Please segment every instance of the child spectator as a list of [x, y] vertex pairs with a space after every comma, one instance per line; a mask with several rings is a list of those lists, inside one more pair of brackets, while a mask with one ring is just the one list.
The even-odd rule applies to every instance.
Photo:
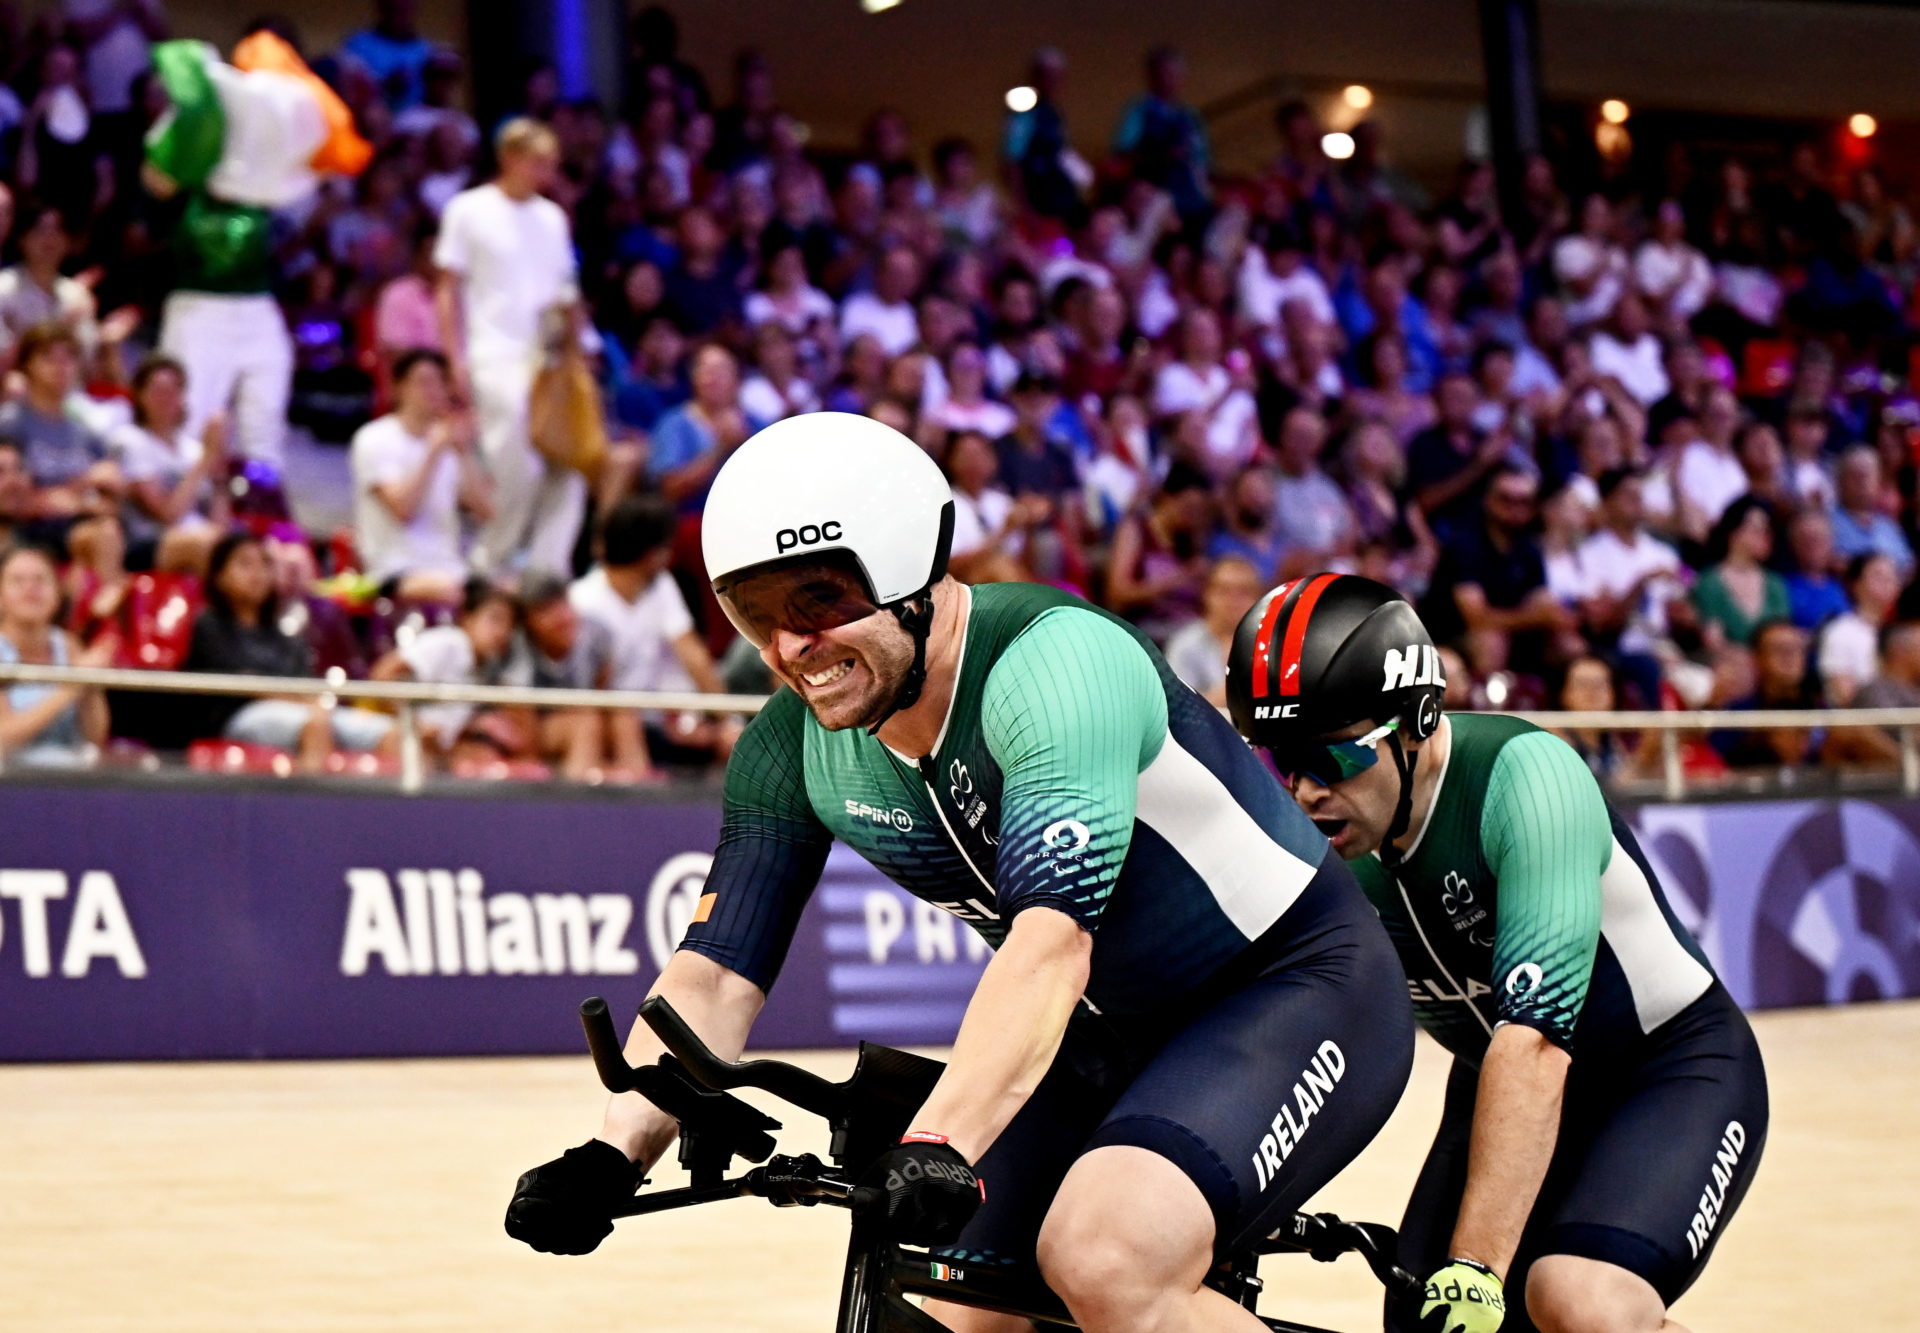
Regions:
[[[378, 681], [414, 680], [426, 683], [459, 684], [496, 684], [506, 664], [518, 618], [517, 602], [506, 589], [479, 577], [467, 582], [456, 623], [420, 630], [409, 642], [391, 651], [373, 666], [371, 678]], [[482, 714], [472, 703], [443, 703], [419, 706], [416, 713], [423, 741], [429, 753], [449, 760]], [[512, 744], [502, 745], [483, 728], [472, 733], [474, 742], [498, 756]]]

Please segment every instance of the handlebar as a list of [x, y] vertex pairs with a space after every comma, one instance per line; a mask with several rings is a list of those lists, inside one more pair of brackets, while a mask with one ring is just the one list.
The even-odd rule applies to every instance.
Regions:
[[651, 997], [640, 1006], [640, 1016], [695, 1079], [715, 1091], [755, 1086], [794, 1105], [833, 1121], [843, 1117], [847, 1108], [847, 1089], [791, 1064], [765, 1059], [731, 1063], [717, 1057], [662, 996]]

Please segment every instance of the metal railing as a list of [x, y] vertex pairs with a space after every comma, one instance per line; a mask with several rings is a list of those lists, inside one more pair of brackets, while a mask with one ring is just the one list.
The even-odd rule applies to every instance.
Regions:
[[[306, 697], [338, 703], [374, 702], [394, 705], [400, 740], [401, 790], [415, 793], [423, 785], [425, 769], [417, 709], [430, 704], [472, 704], [480, 706], [676, 711], [753, 714], [766, 705], [766, 696], [346, 680], [338, 674], [318, 679], [0, 663], [0, 686], [21, 682], [174, 694], [262, 697]], [[1681, 800], [1688, 784], [1680, 745], [1688, 733], [1784, 729], [1803, 730], [1876, 727], [1893, 731], [1898, 738], [1901, 791], [1920, 795], [1920, 708], [1575, 712], [1517, 712], [1509, 715], [1559, 731], [1645, 732], [1659, 735], [1661, 786], [1666, 799]]]
[[764, 696], [709, 695], [700, 693], [573, 689], [349, 680], [337, 672], [326, 679], [0, 663], [0, 686], [17, 682], [174, 694], [312, 698], [321, 703], [377, 702], [394, 705], [399, 742], [400, 790], [413, 794], [423, 788], [426, 769], [418, 712], [423, 704], [473, 704], [477, 706], [755, 713], [767, 702]]

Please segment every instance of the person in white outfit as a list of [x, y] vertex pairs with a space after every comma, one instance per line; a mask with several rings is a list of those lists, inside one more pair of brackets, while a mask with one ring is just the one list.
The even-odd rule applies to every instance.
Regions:
[[586, 485], [577, 472], [548, 465], [530, 441], [528, 408], [530, 391], [543, 354], [542, 323], [557, 307], [570, 322], [578, 318], [577, 272], [567, 216], [557, 204], [542, 195], [558, 164], [558, 142], [549, 127], [518, 117], [504, 124], [495, 139], [500, 171], [492, 182], [458, 193], [447, 205], [433, 259], [439, 270], [437, 301], [443, 341], [453, 365], [456, 390], [476, 411], [481, 459], [494, 484], [494, 514], [481, 528], [469, 557], [478, 572], [537, 570], [566, 575], [585, 511]]

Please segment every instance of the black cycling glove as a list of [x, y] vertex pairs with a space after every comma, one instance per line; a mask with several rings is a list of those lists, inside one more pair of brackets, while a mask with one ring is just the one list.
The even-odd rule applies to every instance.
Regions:
[[576, 1255], [590, 1253], [613, 1230], [612, 1211], [631, 1198], [641, 1182], [639, 1169], [620, 1149], [597, 1138], [521, 1175], [504, 1219], [507, 1234], [541, 1252]]

